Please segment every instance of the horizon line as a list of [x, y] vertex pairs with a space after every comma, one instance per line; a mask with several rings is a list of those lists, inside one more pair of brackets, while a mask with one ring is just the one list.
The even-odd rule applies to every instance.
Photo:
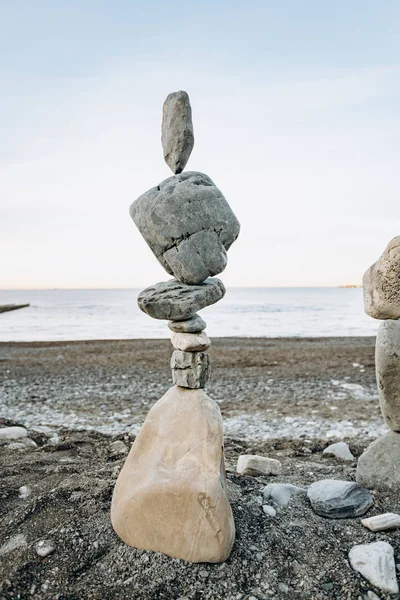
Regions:
[[[234, 285], [225, 287], [232, 289], [308, 289], [318, 288], [335, 289], [358, 289], [362, 288], [362, 284], [343, 284], [321, 285], [313, 284], [315, 285], [256, 285], [242, 286]], [[132, 287], [54, 287], [10, 288], [0, 288], [0, 292], [40, 291], [84, 291], [129, 290], [146, 289], [146, 287], [138, 286]]]

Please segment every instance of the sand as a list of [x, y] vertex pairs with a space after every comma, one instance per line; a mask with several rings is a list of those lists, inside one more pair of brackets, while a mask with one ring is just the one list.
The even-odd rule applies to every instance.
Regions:
[[[355, 573], [348, 564], [348, 552], [354, 544], [386, 539], [400, 553], [400, 531], [374, 534], [360, 524], [360, 519], [330, 520], [315, 516], [306, 497], [298, 497], [273, 519], [262, 513], [261, 489], [269, 482], [287, 482], [306, 485], [323, 478], [355, 479], [356, 461], [345, 464], [321, 451], [339, 435], [345, 438], [356, 458], [383, 428], [374, 381], [374, 338], [286, 339], [222, 339], [213, 340], [213, 377], [207, 392], [219, 402], [224, 416], [229, 490], [238, 536], [230, 558], [222, 565], [193, 565], [158, 554], [127, 548], [115, 535], [108, 520], [112, 489], [125, 457], [112, 455], [112, 441], [122, 440], [128, 448], [149, 408], [171, 384], [168, 362], [171, 349], [168, 341], [148, 340], [10, 344], [0, 344], [1, 424], [48, 425], [59, 437], [29, 430], [38, 447], [25, 453], [0, 447], [0, 555], [5, 544], [15, 541], [20, 546], [0, 557], [0, 598], [117, 599], [153, 600], [170, 599], [210, 600], [287, 599], [357, 599], [373, 589], [380, 599], [389, 598]], [[281, 460], [283, 467], [280, 477], [239, 476], [235, 472], [237, 457], [243, 453], [256, 453]], [[374, 505], [367, 515], [398, 511], [398, 497], [376, 492]], [[48, 538], [54, 543], [55, 551], [44, 559], [35, 553], [35, 543]], [[22, 485], [29, 489], [28, 496], [20, 491]]]

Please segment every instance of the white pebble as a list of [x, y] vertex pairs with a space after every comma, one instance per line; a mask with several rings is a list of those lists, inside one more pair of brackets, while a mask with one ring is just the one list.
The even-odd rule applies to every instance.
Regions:
[[373, 532], [377, 532], [400, 527], [400, 515], [393, 513], [383, 513], [385, 514], [378, 515], [361, 520], [362, 524]]
[[19, 498], [24, 499], [28, 497], [31, 493], [31, 489], [27, 486], [21, 486], [18, 491], [19, 491]]
[[263, 505], [263, 512], [267, 515], [271, 517], [275, 517], [276, 515], [276, 511], [272, 506], [268, 505]]
[[35, 549], [37, 554], [41, 557], [46, 557], [55, 551], [56, 546], [55, 545], [53, 541], [49, 540], [41, 540], [36, 544]]

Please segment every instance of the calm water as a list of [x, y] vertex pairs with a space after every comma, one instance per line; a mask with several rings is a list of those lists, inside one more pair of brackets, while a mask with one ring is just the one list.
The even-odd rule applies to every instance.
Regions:
[[[222, 301], [200, 312], [208, 325], [207, 330], [210, 336], [249, 336], [272, 337], [301, 336], [343, 336], [376, 335], [379, 323], [363, 314], [362, 289], [316, 288], [230, 288]], [[16, 311], [0, 314], [0, 341], [12, 341], [145, 338], [168, 337], [169, 333], [166, 322], [154, 320], [141, 312], [137, 306], [136, 299], [139, 289], [119, 290], [68, 290], [0, 291], [0, 304], [29, 302], [32, 306]]]
[[[363, 314], [362, 289], [316, 288], [231, 288], [220, 302], [200, 312], [207, 322], [207, 330], [210, 336], [258, 336], [263, 337], [375, 335], [379, 323]], [[70, 340], [168, 337], [169, 333], [166, 322], [152, 319], [141, 312], [136, 303], [136, 297], [140, 290], [70, 290], [0, 291], [0, 304], [16, 304], [29, 302], [31, 307], [0, 314], [0, 341]]]

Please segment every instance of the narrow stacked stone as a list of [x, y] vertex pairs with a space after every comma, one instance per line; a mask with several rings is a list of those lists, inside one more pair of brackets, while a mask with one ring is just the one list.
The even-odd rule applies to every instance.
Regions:
[[400, 492], [400, 236], [393, 239], [377, 262], [368, 269], [363, 278], [364, 298], [364, 305], [366, 313], [372, 317], [383, 321], [378, 332], [376, 344], [376, 372], [381, 411], [385, 422], [392, 431], [383, 436], [371, 444], [362, 455], [358, 462], [357, 473], [357, 481], [366, 487], [380, 489], [392, 489]]
[[158, 260], [174, 279], [156, 284], [142, 291], [137, 298], [140, 309], [153, 318], [167, 320], [174, 349], [171, 360], [173, 386], [151, 409], [134, 443], [116, 484], [112, 501], [111, 518], [115, 531], [127, 544], [142, 549], [159, 551], [171, 556], [194, 562], [221, 562], [229, 556], [235, 538], [235, 528], [226, 489], [223, 447], [222, 419], [218, 406], [203, 390], [210, 376], [209, 339], [205, 332], [206, 324], [196, 312], [218, 301], [226, 294], [223, 283], [215, 277], [227, 265], [227, 251], [239, 234], [240, 225], [224, 197], [208, 176], [198, 172], [182, 173], [192, 150], [194, 142], [190, 102], [187, 93], [181, 91], [168, 95], [163, 108], [162, 141], [164, 157], [174, 175], [139, 197], [130, 207], [131, 217]]

